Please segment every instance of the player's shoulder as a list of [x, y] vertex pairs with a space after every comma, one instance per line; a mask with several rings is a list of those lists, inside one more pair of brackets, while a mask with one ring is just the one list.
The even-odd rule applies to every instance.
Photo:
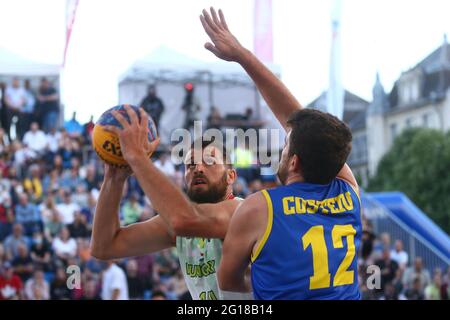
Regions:
[[255, 211], [256, 210], [262, 209], [266, 207], [266, 203], [265, 199], [266, 199], [265, 193], [267, 193], [267, 191], [266, 190], [262, 190], [252, 194], [241, 200], [239, 205], [238, 207], [239, 211], [244, 212], [241, 214], [250, 214], [250, 213]]

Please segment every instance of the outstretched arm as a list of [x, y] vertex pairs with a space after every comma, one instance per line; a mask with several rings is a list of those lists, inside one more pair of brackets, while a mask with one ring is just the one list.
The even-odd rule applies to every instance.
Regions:
[[204, 47], [221, 59], [228, 61], [233, 61], [239, 63], [245, 70], [252, 79], [268, 105], [283, 127], [286, 128], [286, 123], [289, 116], [295, 111], [303, 107], [302, 106], [283, 83], [251, 52], [241, 45], [239, 42], [229, 30], [223, 14], [220, 9], [218, 13], [211, 7], [211, 15], [204, 9], [200, 19], [205, 31], [213, 43], [207, 42]]
[[173, 236], [169, 233], [166, 225], [162, 219], [158, 216], [144, 222], [130, 225], [126, 227], [121, 227], [119, 219], [119, 206], [122, 195], [123, 188], [128, 175], [124, 170], [106, 166], [104, 179], [100, 193], [94, 217], [91, 246], [91, 252], [94, 257], [104, 260], [134, 256], [138, 256], [153, 252], [159, 251], [173, 246]]
[[[301, 104], [297, 100], [283, 83], [254, 55], [250, 51], [243, 47], [230, 31], [221, 10], [217, 13], [212, 7], [210, 15], [207, 10], [203, 10], [200, 19], [205, 31], [212, 41], [205, 44], [205, 48], [212, 52], [219, 58], [228, 61], [233, 61], [239, 63], [245, 70], [252, 79], [260, 92], [276, 117], [286, 131], [287, 118], [294, 112], [302, 108]], [[337, 177], [347, 181], [356, 189], [358, 189], [358, 184], [349, 167], [346, 163]]]
[[113, 111], [113, 115], [121, 124], [123, 129], [109, 126], [104, 128], [116, 133], [119, 137], [122, 152], [126, 161], [131, 167], [141, 187], [151, 202], [154, 208], [164, 220], [174, 234], [181, 236], [192, 236], [224, 239], [230, 219], [239, 203], [237, 200], [229, 200], [218, 203], [204, 204], [195, 204], [189, 201], [185, 195], [161, 171], [157, 169], [147, 155], [157, 148], [158, 140], [150, 143], [147, 136], [148, 115], [140, 108], [140, 122], [134, 111], [127, 105], [126, 109], [131, 122], [128, 122], [120, 113]]

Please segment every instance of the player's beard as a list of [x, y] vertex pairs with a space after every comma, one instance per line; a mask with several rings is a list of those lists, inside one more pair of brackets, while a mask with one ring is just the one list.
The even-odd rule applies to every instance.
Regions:
[[187, 194], [191, 201], [198, 203], [215, 203], [223, 201], [226, 197], [228, 185], [227, 180], [227, 174], [226, 170], [224, 174], [217, 184], [210, 184], [208, 179], [208, 189], [204, 191], [194, 191], [192, 186], [188, 186], [187, 190]]

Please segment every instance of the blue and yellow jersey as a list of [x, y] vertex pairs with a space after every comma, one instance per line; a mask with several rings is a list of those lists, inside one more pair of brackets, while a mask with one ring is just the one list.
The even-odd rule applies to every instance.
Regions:
[[251, 276], [255, 299], [273, 300], [278, 299], [289, 300], [318, 299], [361, 299], [358, 287], [357, 260], [362, 230], [361, 221], [361, 206], [359, 196], [347, 182], [337, 178], [327, 185], [321, 185], [305, 183], [296, 183], [262, 191], [268, 205], [268, 221], [266, 231], [260, 244], [252, 256]]

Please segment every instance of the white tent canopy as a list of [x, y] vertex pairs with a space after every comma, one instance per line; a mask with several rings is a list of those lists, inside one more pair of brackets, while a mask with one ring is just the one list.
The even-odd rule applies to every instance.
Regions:
[[[209, 83], [215, 86], [227, 86], [231, 85], [244, 86], [254, 86], [252, 81], [238, 64], [219, 60], [212, 62], [199, 60], [185, 55], [165, 46], [161, 46], [151, 53], [136, 61], [120, 79], [120, 82], [126, 81], [167, 82], [181, 82], [192, 81], [198, 83]], [[279, 74], [279, 70], [275, 66], [271, 65], [269, 67], [274, 73]]]
[[28, 77], [35, 76], [55, 76], [59, 75], [60, 71], [60, 66], [53, 64], [49, 64], [38, 62], [25, 58], [6, 49], [0, 47], [0, 75], [5, 76], [24, 76]]
[[[201, 108], [199, 120], [207, 120], [211, 106], [216, 106], [222, 115], [233, 114], [243, 114], [247, 108], [253, 108], [255, 117], [264, 122], [266, 128], [280, 128], [278, 122], [262, 99], [253, 82], [239, 64], [218, 60], [212, 62], [201, 60], [187, 56], [172, 49], [163, 46], [158, 48], [151, 53], [136, 61], [119, 79], [119, 102], [139, 105], [146, 94], [148, 84], [156, 84], [158, 96], [164, 101], [165, 109], [161, 119], [160, 136], [166, 143], [172, 130], [183, 127], [184, 112], [181, 108], [185, 95], [183, 84], [191, 81], [195, 86], [195, 98]], [[280, 75], [279, 68], [270, 64], [269, 67], [275, 74]]]

